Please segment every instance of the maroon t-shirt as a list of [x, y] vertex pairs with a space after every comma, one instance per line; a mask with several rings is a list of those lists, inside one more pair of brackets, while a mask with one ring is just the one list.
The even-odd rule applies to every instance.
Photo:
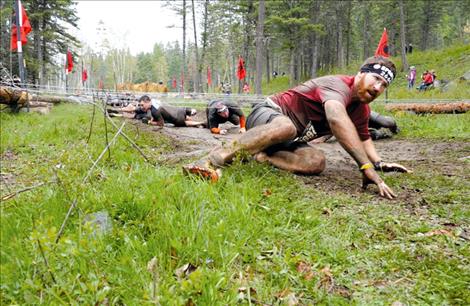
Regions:
[[326, 76], [310, 80], [287, 91], [270, 97], [272, 101], [281, 107], [283, 114], [289, 117], [297, 128], [297, 141], [306, 142], [323, 135], [332, 134], [325, 114], [324, 103], [329, 100], [335, 100], [343, 103], [349, 116], [356, 128], [361, 140], [366, 140], [370, 138], [368, 130], [368, 122], [370, 114], [370, 109], [368, 104], [361, 103], [352, 99], [352, 88], [354, 80], [354, 76], [337, 75], [333, 76]]

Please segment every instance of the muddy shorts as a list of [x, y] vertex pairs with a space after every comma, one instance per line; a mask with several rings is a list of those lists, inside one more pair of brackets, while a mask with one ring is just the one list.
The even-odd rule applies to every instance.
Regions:
[[[263, 102], [256, 104], [250, 114], [247, 118], [246, 126], [248, 130], [257, 126], [267, 124], [271, 122], [275, 118], [279, 116], [286, 116], [282, 112], [280, 107], [276, 105], [273, 101], [268, 98]], [[264, 150], [268, 155], [272, 155], [274, 153], [278, 151], [294, 151], [299, 148], [304, 147], [311, 147], [306, 143], [293, 141], [285, 142], [273, 145]]]
[[263, 102], [259, 103], [253, 106], [252, 112], [248, 115], [246, 125], [246, 129], [250, 129], [256, 126], [270, 123], [275, 117], [283, 115], [280, 107], [276, 105], [273, 101], [268, 98]]

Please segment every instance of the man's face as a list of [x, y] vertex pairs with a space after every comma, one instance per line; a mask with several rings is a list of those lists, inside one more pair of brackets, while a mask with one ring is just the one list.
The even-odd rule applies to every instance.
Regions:
[[388, 84], [384, 78], [378, 74], [369, 72], [370, 73], [361, 72], [357, 90], [357, 95], [361, 103], [365, 103], [367, 104], [371, 102], [381, 94], [387, 88]]
[[218, 115], [221, 117], [226, 119], [227, 117], [228, 119], [229, 113], [228, 107], [227, 109], [226, 109], [223, 111], [222, 112], [218, 112]]
[[140, 103], [142, 108], [144, 111], [148, 111], [151, 107], [151, 101], [147, 101], [145, 100]]

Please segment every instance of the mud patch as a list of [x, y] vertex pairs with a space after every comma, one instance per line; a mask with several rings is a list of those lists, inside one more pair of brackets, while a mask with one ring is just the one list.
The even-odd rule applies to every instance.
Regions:
[[[468, 143], [455, 141], [443, 142], [424, 140], [403, 140], [387, 139], [374, 142], [377, 150], [384, 161], [400, 163], [407, 167], [420, 171], [424, 169], [435, 171], [447, 176], [457, 176], [468, 180], [470, 176], [468, 169], [468, 159], [470, 146]], [[330, 143], [313, 144], [315, 147], [323, 151], [327, 159], [326, 170], [318, 176], [297, 176], [305, 184], [331, 194], [342, 193], [356, 198], [364, 194], [361, 185], [361, 173], [357, 170], [357, 166], [354, 161], [338, 142], [334, 141]], [[239, 136], [237, 127], [229, 123], [220, 126], [228, 130], [228, 134], [224, 135], [211, 134], [207, 128], [187, 128], [165, 127], [157, 131], [172, 139], [174, 152], [163, 155], [161, 162], [172, 163], [179, 163], [197, 160], [205, 156], [214, 148]], [[407, 187], [403, 187], [395, 192], [399, 195], [397, 200], [419, 206], [422, 199], [422, 191]], [[374, 186], [369, 186], [367, 193], [376, 194], [378, 189]], [[408, 175], [396, 173], [386, 173], [381, 176], [386, 178], [398, 175]]]

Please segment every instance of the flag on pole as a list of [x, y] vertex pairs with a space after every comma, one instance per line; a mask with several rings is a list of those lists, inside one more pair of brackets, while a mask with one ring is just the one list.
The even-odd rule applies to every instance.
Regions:
[[67, 50], [66, 62], [65, 67], [66, 72], [68, 73], [72, 72], [73, 68], [73, 58], [72, 54], [70, 50]]
[[240, 56], [239, 55], [239, 59], [237, 71], [237, 76], [239, 80], [241, 80], [245, 78], [246, 76], [245, 63], [242, 57]]
[[[27, 43], [27, 36], [31, 31], [32, 30], [31, 25], [28, 18], [25, 10], [20, 1], [19, 0], [19, 5], [21, 9], [21, 13], [19, 17], [21, 41], [22, 46], [23, 45]], [[17, 28], [16, 21], [12, 24], [11, 35], [11, 50], [16, 50], [18, 47]]]
[[87, 70], [85, 69], [83, 69], [82, 74], [82, 82], [84, 83], [88, 78]]
[[375, 52], [375, 56], [378, 56], [389, 57], [388, 50], [388, 37], [386, 28], [385, 27], [377, 48]]
[[172, 88], [175, 89], [177, 88], [177, 81], [175, 77], [174, 77], [172, 81]]
[[210, 87], [212, 84], [211, 71], [209, 65], [207, 68], [207, 83]]

